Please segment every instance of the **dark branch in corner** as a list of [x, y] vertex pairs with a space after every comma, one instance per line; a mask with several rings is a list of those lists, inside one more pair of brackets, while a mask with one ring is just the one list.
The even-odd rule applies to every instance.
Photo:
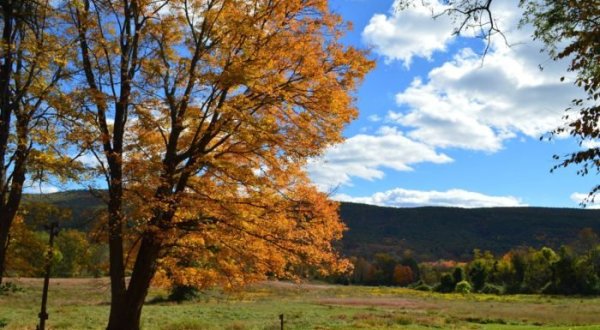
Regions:
[[[457, 36], [462, 34], [465, 30], [473, 30], [478, 32], [477, 37], [486, 40], [486, 45], [482, 57], [482, 62], [488, 53], [491, 47], [491, 40], [493, 35], [500, 35], [508, 47], [510, 45], [504, 33], [499, 27], [493, 14], [491, 7], [493, 0], [474, 0], [448, 1], [447, 8], [437, 14], [432, 6], [431, 8], [429, 1], [421, 0], [421, 6], [430, 6], [432, 13], [433, 20], [443, 16], [448, 16], [457, 24], [452, 34]], [[396, 10], [404, 10], [416, 1], [412, 0], [405, 0], [397, 3]]]

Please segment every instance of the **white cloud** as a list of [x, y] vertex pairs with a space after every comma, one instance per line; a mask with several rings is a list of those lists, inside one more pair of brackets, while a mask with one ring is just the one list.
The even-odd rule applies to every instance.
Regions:
[[580, 207], [583, 203], [587, 209], [600, 209], [600, 200], [596, 197], [593, 201], [588, 199], [589, 196], [588, 193], [579, 193], [575, 192], [570, 195], [570, 199], [574, 202]]
[[407, 136], [436, 147], [455, 147], [475, 150], [496, 151], [502, 148], [503, 141], [521, 134], [536, 138], [561, 124], [564, 110], [579, 92], [573, 85], [559, 82], [559, 76], [541, 71], [533, 64], [538, 61], [526, 57], [519, 49], [532, 47], [517, 45], [512, 48], [487, 54], [485, 65], [481, 66], [481, 59], [471, 51], [465, 50], [458, 54], [450, 61], [432, 70], [428, 76], [428, 81], [424, 83], [417, 79], [406, 89], [397, 95], [397, 101], [400, 106], [405, 106], [409, 110], [402, 112], [390, 112], [388, 118], [399, 124], [412, 129]]
[[[559, 78], [566, 73], [567, 61], [555, 62], [542, 52], [543, 43], [532, 41], [532, 27], [516, 28], [523, 12], [515, 2], [495, 1], [493, 10], [496, 24], [505, 35], [506, 40], [498, 35], [492, 37], [489, 51], [485, 59], [470, 48], [461, 49], [448, 61], [430, 71], [425, 82], [417, 77], [410, 86], [397, 95], [397, 101], [405, 110], [389, 113], [388, 119], [411, 130], [406, 136], [434, 147], [446, 148], [451, 147], [492, 152], [500, 150], [504, 141], [520, 134], [536, 138], [560, 125], [565, 108], [569, 106], [572, 99], [581, 95], [581, 91], [569, 83], [560, 83]], [[408, 67], [413, 57], [430, 58], [435, 51], [447, 51], [447, 46], [456, 38], [451, 34], [461, 17], [455, 21], [447, 15], [441, 15], [434, 20], [431, 15], [442, 13], [447, 7], [437, 1], [426, 1], [424, 6], [418, 5], [402, 10], [395, 10], [400, 1], [395, 1], [389, 14], [375, 14], [363, 32], [363, 39], [388, 61], [400, 60]], [[462, 36], [473, 36], [477, 31], [467, 30]], [[540, 70], [540, 63], [544, 69]]]
[[505, 15], [498, 18], [503, 24], [503, 29], [510, 46], [501, 38], [493, 38], [489, 52], [484, 59], [470, 48], [460, 49], [451, 59], [430, 71], [425, 81], [416, 77], [410, 86], [398, 94], [396, 99], [402, 111], [390, 112], [387, 119], [409, 129], [406, 136], [436, 148], [452, 147], [493, 152], [500, 150], [504, 141], [520, 134], [535, 138], [558, 127], [563, 121], [562, 117], [571, 100], [581, 95], [581, 91], [570, 83], [560, 81], [560, 77], [566, 74], [567, 61], [555, 62], [539, 51], [544, 45], [531, 41], [531, 28], [515, 29], [521, 10], [504, 3], [494, 11]]
[[[362, 33], [363, 41], [374, 47], [374, 51], [384, 56], [387, 61], [398, 60], [403, 61], [405, 66], [409, 67], [413, 57], [422, 57], [430, 59], [434, 51], [445, 51], [447, 43], [452, 40], [452, 24], [451, 19], [444, 15], [432, 21], [432, 9], [421, 6], [417, 6], [408, 10], [396, 10], [393, 4], [390, 15], [378, 14], [374, 15]], [[441, 12], [445, 7], [435, 1], [432, 8], [437, 12]]]
[[380, 122], [383, 118], [380, 116], [376, 114], [375, 114], [368, 116], [368, 120], [372, 122]]
[[403, 207], [438, 206], [471, 208], [482, 207], [499, 207], [526, 206], [518, 198], [511, 196], [492, 196], [460, 189], [453, 189], [445, 191], [425, 191], [397, 188], [383, 192], [379, 192], [367, 197], [353, 197], [343, 194], [332, 196], [335, 200], [360, 203], [382, 206]]
[[600, 148], [600, 140], [584, 140], [581, 145], [583, 149], [595, 149]]
[[313, 181], [323, 190], [329, 190], [340, 185], [349, 185], [352, 177], [356, 177], [369, 180], [380, 179], [384, 176], [383, 167], [399, 171], [412, 171], [411, 165], [424, 162], [441, 163], [447, 163], [453, 161], [449, 157], [436, 151], [424, 144], [411, 140], [395, 129], [383, 126], [376, 135], [360, 134], [347, 139], [346, 141], [327, 150], [321, 158], [311, 160], [306, 167]]

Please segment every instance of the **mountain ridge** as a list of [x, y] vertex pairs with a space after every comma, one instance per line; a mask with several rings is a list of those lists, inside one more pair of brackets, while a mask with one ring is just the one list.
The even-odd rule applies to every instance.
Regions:
[[[577, 240], [579, 232], [585, 228], [592, 228], [596, 233], [600, 233], [600, 210], [568, 208], [536, 207], [499, 207], [471, 208], [428, 206], [409, 208], [386, 207], [355, 203], [340, 202], [340, 216], [348, 228], [342, 240], [337, 245], [344, 256], [358, 256], [370, 258], [376, 253], [383, 252], [398, 256], [403, 255], [409, 249], [417, 259], [423, 261], [443, 259], [466, 260], [470, 258], [474, 249], [488, 250], [498, 255], [520, 246], [530, 246], [536, 248], [546, 246], [557, 248]], [[29, 194], [25, 196], [25, 202], [45, 202], [70, 209], [73, 215], [71, 220], [64, 226], [83, 230], [87, 230], [92, 222], [90, 217], [102, 210], [102, 202], [85, 189], [47, 194]]]

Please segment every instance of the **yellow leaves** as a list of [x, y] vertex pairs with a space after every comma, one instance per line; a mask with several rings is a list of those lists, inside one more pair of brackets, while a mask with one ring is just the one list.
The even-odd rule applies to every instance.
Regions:
[[[159, 281], [204, 286], [220, 284], [232, 287], [263, 278], [268, 274], [284, 277], [294, 276], [292, 265], [306, 264], [328, 271], [339, 271], [348, 267], [348, 262], [338, 258], [331, 241], [339, 239], [345, 229], [337, 214], [337, 206], [311, 184], [303, 170], [307, 157], [317, 155], [328, 146], [341, 140], [341, 131], [356, 115], [351, 93], [372, 65], [363, 52], [341, 46], [339, 39], [345, 29], [339, 17], [328, 12], [328, 2], [324, 0], [288, 0], [284, 1], [240, 0], [223, 1], [173, 0], [163, 13], [154, 14], [155, 2], [139, 1], [140, 12], [153, 15], [138, 32], [139, 70], [120, 71], [131, 51], [121, 41], [123, 31], [113, 26], [121, 7], [114, 18], [101, 11], [84, 19], [91, 62], [89, 72], [100, 87], [75, 87], [68, 107], [86, 109], [72, 116], [77, 124], [69, 137], [84, 148], [94, 148], [106, 144], [112, 147], [119, 139], [117, 125], [104, 131], [102, 115], [110, 117], [119, 109], [126, 108], [122, 153], [115, 155], [117, 160], [105, 174], [110, 176], [122, 169], [126, 206], [122, 211], [127, 217], [126, 235], [151, 237], [165, 246], [160, 263]], [[51, 136], [40, 136], [40, 141], [50, 142]], [[35, 157], [44, 162], [46, 155], [41, 153]], [[75, 59], [75, 66], [84, 66]]]
[[7, 271], [18, 276], [38, 276], [42, 274], [45, 261], [43, 257], [47, 250], [47, 238], [39, 234], [28, 228], [21, 216], [17, 215], [11, 229], [10, 241], [8, 245], [8, 254], [10, 257], [6, 259], [6, 267]]
[[264, 279], [267, 273], [275, 274], [281, 277], [293, 277], [297, 275], [288, 271], [291, 264], [306, 263], [318, 266], [323, 273], [345, 271], [349, 266], [348, 261], [338, 259], [331, 246], [331, 239], [339, 239], [344, 228], [337, 215], [337, 204], [329, 202], [324, 194], [319, 193], [304, 182], [298, 182], [292, 186], [288, 183], [284, 199], [279, 193], [268, 194], [266, 190], [257, 191], [254, 197], [251, 191], [247, 193], [247, 198], [236, 197], [230, 200], [224, 200], [219, 195], [212, 195], [212, 201], [201, 202], [196, 198], [196, 211], [202, 214], [209, 211], [211, 218], [215, 218], [214, 226], [203, 226], [201, 231], [191, 232], [182, 237], [178, 235], [174, 243], [179, 247], [169, 259], [163, 260], [163, 267], [170, 267], [174, 263], [189, 262], [196, 263], [194, 267], [165, 269], [174, 283], [187, 285], [192, 284], [202, 286], [218, 284], [232, 288], [254, 280]]
[[40, 147], [31, 149], [28, 156], [27, 163], [28, 172], [30, 173], [30, 179], [33, 181], [44, 181], [53, 178], [65, 182], [71, 180], [79, 175], [83, 172], [83, 165], [65, 154], [58, 153], [60, 146], [53, 148], [47, 148], [42, 143], [46, 141], [53, 141], [53, 137], [47, 136], [41, 142], [33, 136], [32, 140]]

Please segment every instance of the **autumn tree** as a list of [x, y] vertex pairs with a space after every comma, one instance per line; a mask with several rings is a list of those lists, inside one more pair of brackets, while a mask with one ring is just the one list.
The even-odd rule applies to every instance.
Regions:
[[399, 285], [401, 286], [405, 286], [414, 282], [415, 281], [415, 277], [412, 270], [409, 266], [406, 266], [401, 264], [397, 264], [394, 268], [393, 273], [393, 284]]
[[3, 275], [11, 228], [20, 205], [24, 185], [27, 179], [33, 181], [46, 179], [50, 175], [61, 174], [70, 167], [70, 159], [57, 151], [61, 150], [61, 144], [58, 140], [59, 133], [56, 120], [60, 105], [63, 101], [59, 86], [62, 80], [68, 76], [67, 60], [69, 49], [66, 39], [59, 36], [56, 11], [49, 0], [2, 0], [0, 4], [0, 27], [1, 31], [0, 50], [0, 284]]
[[12, 276], [43, 276], [45, 263], [45, 258], [40, 258], [47, 252], [48, 246], [48, 237], [38, 232], [27, 226], [21, 216], [17, 214], [12, 225], [10, 237], [10, 244], [8, 244], [8, 254], [11, 258], [7, 258], [5, 265], [6, 273]]
[[[567, 108], [564, 118], [565, 124], [551, 132], [550, 137], [567, 134], [575, 138], [581, 147], [578, 151], [563, 155], [553, 156], [559, 162], [551, 170], [573, 165], [581, 167], [576, 174], [586, 175], [591, 171], [600, 172], [600, 147], [598, 143], [600, 136], [600, 22], [600, 0], [555, 1], [551, 0], [519, 0], [518, 4], [524, 9], [524, 15], [521, 20], [521, 24], [532, 24], [534, 28], [532, 38], [542, 41], [546, 47], [542, 50], [547, 52], [553, 60], [567, 60], [569, 64], [567, 70], [576, 74], [575, 85], [583, 89], [587, 97], [574, 99], [571, 107]], [[484, 55], [489, 50], [491, 38], [498, 35], [504, 37], [502, 29], [498, 26], [493, 8], [494, 0], [457, 0], [459, 1], [444, 1], [444, 9], [440, 12], [432, 12], [434, 17], [449, 15], [455, 22], [454, 32], [457, 36], [466, 30], [471, 30], [475, 36], [488, 40]], [[399, 11], [414, 5], [422, 5], [429, 6], [438, 0], [399, 0], [395, 3]], [[592, 188], [586, 202], [594, 202], [594, 196], [600, 191], [600, 183]]]
[[[327, 147], [341, 140], [341, 129], [356, 116], [351, 94], [357, 83], [372, 66], [361, 51], [341, 45], [338, 40], [346, 28], [338, 16], [329, 12], [327, 0], [183, 0], [161, 1], [137, 0], [83, 0], [70, 2], [70, 21], [79, 44], [78, 64], [82, 70], [86, 84], [71, 94], [83, 110], [74, 121], [72, 138], [96, 156], [99, 170], [108, 182], [108, 237], [110, 252], [111, 306], [108, 329], [138, 329], [143, 302], [152, 279], [158, 274], [161, 279], [180, 285], [235, 287], [271, 274], [278, 277], [295, 277], [292, 265], [303, 263], [315, 266], [325, 272], [346, 269], [347, 263], [339, 259], [330, 240], [339, 239], [344, 228], [338, 217], [336, 204], [331, 202], [311, 184], [303, 170], [307, 158], [319, 155]], [[126, 260], [132, 260], [130, 282], [125, 282]], [[136, 242], [130, 252], [123, 249], [127, 241]]]
[[89, 269], [93, 269], [93, 265], [90, 264], [92, 250], [92, 246], [84, 233], [73, 229], [62, 230], [56, 239], [56, 249], [60, 251], [61, 256], [60, 261], [53, 266], [53, 274], [59, 277], [76, 277], [84, 275], [87, 275]]
[[532, 292], [539, 292], [552, 280], [552, 270], [551, 265], [559, 260], [558, 256], [556, 254], [551, 248], [544, 247], [538, 251], [532, 251], [527, 262], [527, 266], [524, 279], [524, 286]]
[[372, 282], [374, 280], [369, 276], [373, 274], [372, 268], [373, 268], [372, 264], [364, 258], [360, 257], [359, 258], [353, 257], [351, 261], [353, 265], [353, 272], [351, 276], [351, 284], [363, 284]]

